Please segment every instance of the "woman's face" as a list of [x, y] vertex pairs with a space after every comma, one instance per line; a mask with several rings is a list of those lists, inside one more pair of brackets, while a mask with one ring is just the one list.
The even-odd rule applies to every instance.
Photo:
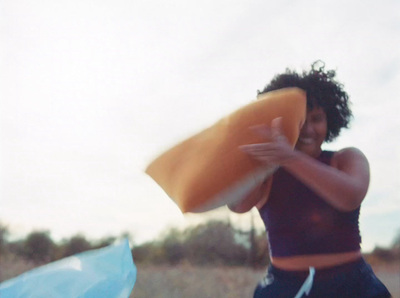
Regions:
[[327, 134], [327, 117], [325, 111], [320, 107], [315, 107], [312, 109], [307, 111], [306, 121], [300, 131], [300, 135], [296, 144], [296, 149], [304, 153], [313, 157], [318, 157], [321, 152], [321, 146], [325, 139]]

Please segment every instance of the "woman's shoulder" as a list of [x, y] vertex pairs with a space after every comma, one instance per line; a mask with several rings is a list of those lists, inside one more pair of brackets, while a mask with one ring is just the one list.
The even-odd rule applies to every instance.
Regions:
[[368, 161], [364, 153], [359, 149], [355, 147], [348, 147], [344, 148], [334, 152], [332, 157], [331, 164], [333, 166], [337, 168], [339, 168], [346, 165], [356, 163], [363, 163], [368, 164]]
[[355, 157], [360, 156], [365, 157], [364, 153], [359, 149], [355, 147], [348, 147], [344, 148], [334, 152], [333, 156], [336, 158], [342, 158]]

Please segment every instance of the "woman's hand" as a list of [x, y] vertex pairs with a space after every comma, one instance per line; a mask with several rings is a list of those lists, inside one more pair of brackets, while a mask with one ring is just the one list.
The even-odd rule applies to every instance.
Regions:
[[269, 165], [280, 166], [285, 164], [292, 160], [296, 157], [296, 153], [291, 147], [282, 131], [282, 117], [273, 119], [270, 127], [266, 125], [261, 125], [250, 127], [254, 131], [265, 138], [266, 140], [270, 140], [270, 142], [253, 144], [243, 145], [239, 147], [242, 151], [246, 153], [256, 160], [260, 162], [265, 165]]

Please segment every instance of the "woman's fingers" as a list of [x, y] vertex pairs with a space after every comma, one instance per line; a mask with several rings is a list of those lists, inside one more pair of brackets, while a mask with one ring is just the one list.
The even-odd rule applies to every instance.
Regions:
[[258, 160], [267, 161], [274, 157], [277, 154], [273, 152], [276, 150], [272, 144], [268, 143], [263, 143], [259, 144], [252, 144], [239, 146], [240, 151], [241, 150], [245, 153]]
[[269, 149], [268, 143], [264, 143], [262, 144], [255, 144], [245, 145], [239, 146], [240, 150], [247, 154], [252, 158], [264, 164], [266, 164], [270, 166], [275, 164], [276, 163], [276, 159], [275, 154], [271, 153], [274, 151], [270, 148]]
[[274, 140], [281, 140], [281, 139], [285, 138], [283, 131], [283, 122], [282, 117], [278, 117], [278, 118], [273, 119], [271, 123], [271, 135]]
[[272, 137], [272, 131], [270, 127], [268, 125], [262, 124], [263, 125], [258, 125], [250, 126], [249, 128], [258, 135], [265, 138], [266, 139], [271, 139]]
[[282, 117], [278, 117], [278, 118], [273, 119], [270, 126], [265, 124], [250, 126], [249, 128], [253, 131], [260, 136], [261, 136], [268, 140], [273, 140], [285, 138], [285, 136], [283, 133]]
[[253, 152], [255, 153], [260, 152], [260, 153], [269, 151], [271, 148], [272, 147], [270, 143], [258, 143], [254, 144], [250, 144], [244, 145], [239, 146], [240, 149], [246, 152]]
[[259, 135], [265, 138], [268, 142], [264, 143], [248, 144], [240, 146], [238, 148], [256, 160], [266, 164], [280, 164], [284, 162], [289, 159], [293, 152], [293, 149], [290, 147], [284, 134], [283, 135], [282, 117], [272, 119], [271, 126], [265, 125], [260, 125], [252, 126], [249, 128]]

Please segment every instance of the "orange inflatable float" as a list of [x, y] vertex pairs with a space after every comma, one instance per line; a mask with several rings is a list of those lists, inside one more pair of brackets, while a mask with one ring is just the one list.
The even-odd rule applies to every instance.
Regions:
[[265, 124], [270, 125], [272, 120], [278, 117], [282, 117], [283, 132], [294, 148], [300, 129], [305, 120], [306, 110], [306, 95], [303, 90], [296, 88], [286, 88], [259, 95], [257, 100], [235, 111], [217, 122], [213, 125], [175, 146], [159, 156], [146, 168], [146, 173], [156, 181], [169, 197], [173, 199], [182, 212], [204, 212], [228, 204], [236, 204], [245, 198], [258, 184], [266, 179], [275, 172], [275, 167], [261, 168], [259, 164], [238, 148], [240, 145], [264, 142], [268, 141], [251, 131], [248, 127]]

